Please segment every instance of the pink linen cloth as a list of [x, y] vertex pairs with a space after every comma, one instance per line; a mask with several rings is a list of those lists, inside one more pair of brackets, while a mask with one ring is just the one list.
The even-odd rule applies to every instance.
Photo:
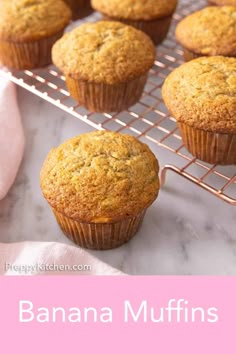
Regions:
[[[118, 275], [122, 273], [94, 257], [86, 251], [75, 246], [75, 247], [58, 243], [46, 242], [23, 242], [19, 243], [8, 244], [0, 243], [0, 271], [0, 275], [50, 275], [54, 274], [97, 275]], [[0, 72], [0, 200], [6, 196], [16, 177], [23, 155], [25, 140], [16, 96], [16, 92], [14, 84], [5, 79]], [[1, 229], [0, 231], [0, 241], [1, 243]]]
[[7, 244], [0, 243], [0, 275], [118, 275], [122, 274], [121, 272], [104, 263], [93, 256], [86, 251], [78, 247], [58, 243], [46, 242], [19, 242], [21, 243]]
[[14, 181], [23, 156], [25, 140], [18, 107], [17, 103], [15, 85], [1, 76], [0, 75], [0, 200], [4, 198], [9, 190]]

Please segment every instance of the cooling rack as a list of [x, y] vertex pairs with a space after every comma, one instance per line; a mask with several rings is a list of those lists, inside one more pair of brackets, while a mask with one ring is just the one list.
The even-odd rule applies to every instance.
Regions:
[[[27, 70], [21, 72], [11, 71], [2, 72], [2, 74], [8, 77], [15, 83], [46, 100], [96, 129], [107, 129], [131, 134], [139, 138], [145, 138], [157, 144], [161, 147], [168, 150], [172, 153], [168, 164], [164, 166], [161, 172], [161, 176], [162, 184], [164, 184], [167, 172], [171, 171], [181, 176], [213, 194], [219, 198], [235, 206], [236, 206], [236, 166], [226, 167], [207, 164], [192, 157], [184, 147], [174, 119], [169, 114], [161, 98], [161, 89], [163, 82], [168, 74], [175, 68], [183, 63], [183, 53], [180, 47], [176, 43], [174, 35], [174, 30], [177, 22], [182, 18], [192, 12], [206, 6], [206, 0], [181, 0], [174, 18], [172, 26], [168, 37], [161, 46], [158, 47], [156, 60], [153, 68], [150, 73], [148, 82], [140, 102], [125, 112], [110, 114], [105, 113], [101, 114], [89, 112], [73, 100], [70, 96], [65, 85], [65, 79], [53, 65], [45, 69], [31, 71]], [[97, 19], [97, 14], [86, 19], [86, 21], [93, 21]], [[174, 163], [171, 162], [173, 157]]]

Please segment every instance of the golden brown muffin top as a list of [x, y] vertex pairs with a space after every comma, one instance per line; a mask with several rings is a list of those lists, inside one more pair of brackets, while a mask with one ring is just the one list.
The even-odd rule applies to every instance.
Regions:
[[187, 124], [193, 127], [210, 131], [221, 133], [236, 133], [236, 58], [229, 58], [221, 56], [203, 57], [191, 61], [182, 65], [171, 73], [167, 78], [164, 84], [162, 91], [164, 101], [176, 120]]
[[211, 3], [222, 6], [223, 5], [227, 5], [236, 6], [236, 0], [210, 0]]
[[213, 55], [236, 56], [236, 7], [226, 6], [221, 7], [207, 7], [184, 18], [178, 25], [176, 29], [176, 38], [185, 48], [198, 54], [205, 55]]
[[177, 4], [177, 0], [170, 0], [166, 1], [160, 0], [92, 0], [92, 7], [96, 10], [108, 16], [120, 19], [141, 20], [151, 20], [160, 18], [172, 15], [176, 8]]
[[55, 34], [64, 29], [71, 19], [71, 12], [67, 5], [61, 0], [9, 0], [2, 0], [0, 4], [0, 38], [5, 40], [16, 41], [31, 41], [50, 36]]
[[155, 48], [150, 38], [142, 32], [134, 28], [118, 22], [108, 21], [102, 21], [95, 23], [90, 23], [84, 24], [63, 36], [53, 47], [52, 56], [54, 64], [65, 74], [77, 79], [86, 80], [99, 83], [114, 84], [129, 81], [147, 73], [154, 63], [155, 57]]
[[51, 206], [68, 217], [85, 222], [103, 223], [116, 221], [131, 216], [135, 216], [155, 201], [159, 190], [159, 180], [158, 176], [159, 168], [157, 160], [147, 145], [128, 135], [105, 131], [97, 131], [81, 135], [68, 140], [58, 147], [51, 150], [42, 168], [40, 177], [42, 192]]

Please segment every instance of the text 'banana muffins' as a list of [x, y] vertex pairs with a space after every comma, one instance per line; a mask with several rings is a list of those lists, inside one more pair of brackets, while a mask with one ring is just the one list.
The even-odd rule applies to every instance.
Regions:
[[153, 66], [155, 58], [155, 48], [150, 38], [142, 32], [131, 27], [118, 22], [102, 21], [101, 22], [84, 24], [63, 36], [53, 47], [52, 55], [54, 64], [63, 72], [66, 77], [67, 86], [70, 94], [90, 111], [105, 112], [118, 112], [124, 110], [133, 105], [140, 99], [146, 82], [149, 69]]
[[167, 1], [159, 0], [120, 0], [92, 0], [92, 5], [94, 9], [102, 13], [105, 19], [114, 20], [119, 21], [132, 26], [143, 31], [150, 36], [155, 44], [161, 43], [165, 38], [168, 32], [173, 14], [175, 11], [177, 4], [177, 0], [171, 0]]
[[45, 66], [51, 63], [51, 49], [56, 40], [62, 36], [64, 29], [71, 20], [71, 12], [67, 5], [61, 0], [57, 0], [55, 5], [55, 0], [10, 0], [12, 1], [2, 0], [0, 3], [0, 60], [2, 64], [8, 67], [16, 69], [31, 69]]
[[92, 7], [91, 6], [90, 0], [64, 0], [70, 8], [72, 12], [72, 15], [74, 20], [82, 18], [90, 15], [93, 11]]
[[117, 247], [130, 240], [138, 230], [148, 207], [153, 203], [159, 193], [159, 180], [158, 176], [159, 168], [157, 160], [147, 145], [128, 135], [105, 131], [98, 131], [81, 135], [66, 141], [57, 148], [51, 150], [43, 166], [40, 177], [42, 192], [52, 209], [62, 230], [71, 240], [83, 247], [94, 249], [108, 249]]
[[167, 77], [162, 90], [163, 98], [172, 115], [176, 118], [185, 145], [190, 152], [199, 159], [210, 163], [227, 165], [236, 164], [236, 59], [219, 56], [203, 57], [196, 59], [184, 64], [175, 70]]
[[226, 6], [220, 7], [207, 7], [184, 18], [178, 25], [176, 29], [176, 37], [179, 42], [184, 48], [184, 54], [186, 61], [202, 56], [215, 56], [219, 55], [236, 57], [236, 7]]

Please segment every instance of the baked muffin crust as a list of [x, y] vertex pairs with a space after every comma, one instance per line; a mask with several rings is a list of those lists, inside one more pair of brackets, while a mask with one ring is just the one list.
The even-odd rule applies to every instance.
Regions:
[[166, 80], [163, 87], [162, 92], [165, 103], [177, 121], [185, 123], [193, 127], [209, 131], [221, 133], [236, 133], [236, 59], [219, 56], [213, 57], [202, 57], [191, 61], [182, 65], [171, 73]]
[[122, 19], [139, 20], [151, 20], [169, 16], [174, 12], [177, 5], [177, 0], [169, 0], [167, 1], [159, 0], [101, 0], [92, 0], [92, 7], [96, 10], [108, 16]]
[[112, 84], [116, 84], [132, 80], [147, 73], [154, 63], [155, 57], [155, 48], [150, 38], [142, 32], [131, 27], [118, 22], [108, 21], [99, 21], [101, 22], [83, 24], [71, 32], [64, 35], [53, 47], [52, 54], [53, 62], [64, 74], [76, 79], [84, 80], [99, 83]]
[[46, 0], [2, 0], [0, 9], [0, 39], [10, 41], [14, 41], [18, 42], [38, 40], [45, 37], [49, 37], [59, 32], [64, 29], [71, 19], [71, 12], [67, 5], [61, 0]]
[[226, 6], [221, 7], [207, 7], [188, 16], [179, 23], [176, 29], [176, 38], [185, 48], [197, 54], [208, 55], [236, 56], [236, 7]]
[[42, 191], [49, 204], [59, 212], [70, 218], [86, 222], [99, 222], [103, 223], [117, 221], [126, 217], [135, 216], [155, 200], [159, 190], [159, 180], [158, 176], [159, 168], [157, 160], [154, 155], [147, 146], [131, 136], [105, 131], [94, 131], [96, 132], [81, 135], [66, 141], [61, 145], [50, 152], [42, 168], [40, 178]]

